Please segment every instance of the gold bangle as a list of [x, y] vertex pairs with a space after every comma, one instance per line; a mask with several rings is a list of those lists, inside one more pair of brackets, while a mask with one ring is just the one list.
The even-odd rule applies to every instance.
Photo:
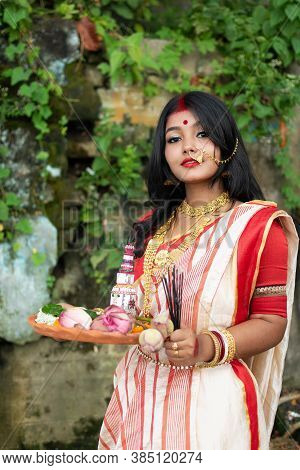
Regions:
[[227, 357], [225, 362], [231, 362], [236, 356], [236, 347], [235, 340], [232, 334], [226, 329], [221, 329], [221, 330], [226, 337], [227, 338], [228, 346], [228, 352]]
[[213, 367], [217, 365], [219, 361], [221, 353], [221, 346], [219, 341], [217, 337], [211, 331], [207, 330], [201, 330], [202, 335], [203, 334], [208, 334], [212, 339], [214, 343], [215, 349], [215, 354], [213, 358], [210, 362], [201, 361], [196, 363], [194, 367]]

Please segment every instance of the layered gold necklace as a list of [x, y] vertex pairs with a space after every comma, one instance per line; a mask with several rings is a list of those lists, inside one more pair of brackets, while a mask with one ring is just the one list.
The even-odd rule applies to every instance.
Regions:
[[[153, 237], [149, 241], [145, 252], [144, 261], [144, 273], [143, 277], [144, 293], [144, 302], [142, 316], [150, 318], [151, 316], [150, 310], [151, 306], [151, 301], [150, 294], [156, 291], [155, 283], [157, 286], [161, 279], [170, 267], [193, 243], [197, 237], [203, 230], [206, 225], [211, 221], [211, 217], [203, 217], [208, 213], [212, 214], [220, 208], [227, 204], [230, 200], [228, 192], [223, 192], [218, 198], [198, 208], [194, 208], [188, 204], [185, 200], [173, 211], [167, 222], [158, 229]], [[204, 218], [196, 224], [194, 229], [187, 235], [182, 243], [175, 249], [170, 252], [167, 250], [159, 250], [159, 248], [164, 242], [167, 233], [171, 226], [178, 210], [182, 213], [191, 217]], [[156, 276], [156, 282], [153, 282], [152, 276]]]

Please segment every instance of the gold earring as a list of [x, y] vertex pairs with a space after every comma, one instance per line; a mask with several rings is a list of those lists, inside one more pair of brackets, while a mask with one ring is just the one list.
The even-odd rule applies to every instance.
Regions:
[[167, 179], [163, 184], [167, 186], [170, 186], [175, 184], [177, 183], [174, 183], [171, 179]]

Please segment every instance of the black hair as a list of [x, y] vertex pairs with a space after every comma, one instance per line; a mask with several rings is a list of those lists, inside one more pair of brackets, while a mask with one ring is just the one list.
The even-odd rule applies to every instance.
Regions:
[[221, 160], [228, 159], [234, 150], [237, 137], [238, 141], [237, 150], [233, 157], [225, 164], [219, 165], [210, 182], [211, 188], [225, 170], [231, 174], [226, 178], [222, 178], [224, 191], [228, 191], [229, 197], [234, 200], [245, 202], [255, 199], [265, 200], [263, 193], [253, 173], [252, 167], [240, 133], [234, 118], [225, 104], [217, 96], [199, 90], [189, 92], [183, 95], [179, 94], [170, 99], [161, 112], [155, 132], [153, 146], [148, 168], [148, 175], [147, 182], [150, 206], [153, 210], [151, 216], [142, 221], [133, 222], [131, 239], [135, 246], [135, 256], [140, 257], [144, 254], [146, 238], [154, 233], [170, 216], [174, 208], [178, 206], [186, 196], [184, 182], [179, 181], [173, 186], [163, 185], [166, 179], [175, 180], [165, 157], [165, 138], [166, 122], [169, 115], [179, 109], [182, 104], [198, 118], [204, 130], [211, 141], [220, 148]]

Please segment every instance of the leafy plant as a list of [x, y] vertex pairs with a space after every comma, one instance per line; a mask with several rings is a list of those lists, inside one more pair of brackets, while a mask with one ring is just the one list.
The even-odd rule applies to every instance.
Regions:
[[48, 314], [58, 317], [60, 316], [64, 309], [61, 305], [52, 303], [51, 303], [44, 305], [41, 310], [45, 313]]
[[99, 283], [103, 284], [103, 272], [108, 274], [119, 267], [122, 259], [122, 248], [120, 244], [119, 228], [122, 200], [145, 198], [145, 187], [141, 187], [141, 173], [143, 166], [143, 159], [149, 152], [149, 145], [144, 142], [137, 142], [134, 146], [130, 141], [130, 133], [131, 123], [125, 121], [121, 124], [113, 123], [110, 118], [109, 110], [103, 110], [100, 123], [94, 130], [94, 137], [99, 154], [95, 158], [91, 166], [86, 168], [76, 182], [76, 187], [85, 193], [86, 198], [81, 210], [80, 218], [83, 225], [86, 239], [86, 248], [83, 253], [84, 259], [88, 257], [89, 263], [84, 262], [85, 271]]

